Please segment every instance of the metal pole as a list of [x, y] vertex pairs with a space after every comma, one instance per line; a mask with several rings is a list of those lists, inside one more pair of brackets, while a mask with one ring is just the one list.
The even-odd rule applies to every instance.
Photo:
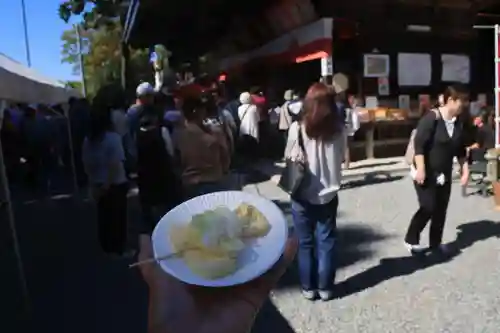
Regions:
[[72, 129], [70, 120], [69, 107], [64, 109], [64, 116], [66, 119], [68, 130], [68, 140], [70, 151], [70, 160], [72, 173], [73, 191], [74, 195], [75, 195], [79, 193], [79, 188], [77, 176], [77, 175], [74, 152], [74, 145], [72, 133]]
[[80, 26], [77, 24], [75, 24], [75, 28], [77, 43], [77, 50], [79, 57], [80, 71], [81, 75], [82, 89], [82, 93], [84, 97], [87, 97], [87, 92], [85, 76], [85, 71], [84, 58], [82, 50], [82, 43], [80, 31]]
[[500, 94], [499, 86], [500, 82], [499, 73], [499, 67], [500, 63], [499, 54], [499, 39], [500, 29], [498, 24], [494, 26], [494, 44], [495, 56], [494, 60], [495, 82], [494, 92], [495, 110], [495, 136], [496, 148], [500, 147], [500, 107], [499, 92]]
[[[31, 309], [31, 303], [25, 274], [23, 264], [17, 233], [12, 205], [11, 197], [4, 159], [2, 142], [0, 137], [0, 182], [2, 186], [3, 198], [0, 195], [0, 199], [4, 199], [5, 203], [0, 201], [0, 208], [6, 207], [7, 217], [11, 233], [16, 259], [19, 277], [19, 281], [23, 297], [26, 316], [29, 316]], [[4, 104], [0, 103], [0, 108], [5, 108]], [[0, 119], [1, 122], [4, 119]], [[1, 131], [1, 124], [0, 129]]]
[[24, 38], [26, 53], [27, 63], [28, 67], [31, 67], [31, 61], [30, 46], [29, 41], [28, 26], [27, 21], [26, 10], [25, 1], [21, 0], [22, 11], [22, 15], [24, 32]]

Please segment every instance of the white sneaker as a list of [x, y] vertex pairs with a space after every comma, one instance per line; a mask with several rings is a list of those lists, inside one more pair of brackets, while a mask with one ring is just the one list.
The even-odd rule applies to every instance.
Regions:
[[423, 246], [418, 244], [416, 245], [411, 244], [404, 242], [405, 246], [410, 253], [413, 254], [418, 254], [423, 253], [426, 249], [427, 248]]
[[316, 299], [317, 297], [317, 292], [313, 290], [302, 290], [302, 296], [308, 300], [312, 300], [311, 301]]
[[320, 297], [322, 301], [329, 301], [333, 299], [334, 298], [334, 294], [333, 291], [319, 291], [319, 297]]

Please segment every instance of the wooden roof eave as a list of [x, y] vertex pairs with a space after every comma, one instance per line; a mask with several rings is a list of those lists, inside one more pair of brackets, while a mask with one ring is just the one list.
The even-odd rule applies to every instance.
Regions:
[[[142, 0], [137, 9], [132, 8], [127, 16], [129, 21], [124, 30], [124, 41], [134, 47], [144, 48], [156, 44], [163, 44], [176, 53], [176, 49], [182, 52], [189, 53], [207, 52], [206, 48], [221, 40], [225, 34], [230, 32], [227, 17], [232, 16], [252, 16], [272, 2], [268, 0], [257, 0], [248, 3], [229, 0], [187, 0], [179, 1], [177, 5], [170, 5], [166, 11], [164, 4], [170, 2], [158, 0]], [[132, 0], [132, 4], [139, 0]]]

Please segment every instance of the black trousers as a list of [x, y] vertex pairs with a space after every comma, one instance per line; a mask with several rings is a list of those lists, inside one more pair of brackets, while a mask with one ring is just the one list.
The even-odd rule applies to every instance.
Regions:
[[165, 204], [151, 205], [153, 204], [142, 203], [141, 205], [143, 221], [139, 231], [140, 234], [147, 234], [151, 235], [152, 232], [155, 228], [161, 218], [172, 208], [174, 208], [169, 205]]
[[430, 247], [438, 247], [442, 242], [443, 233], [451, 190], [451, 182], [446, 182], [442, 187], [435, 184], [425, 184], [422, 186], [415, 183], [415, 187], [419, 204], [419, 208], [411, 220], [405, 239], [406, 242], [413, 245], [418, 245], [420, 241], [420, 235], [422, 231], [426, 226], [429, 220], [431, 221], [429, 233], [429, 243]]
[[98, 229], [99, 242], [103, 251], [107, 253], [119, 254], [123, 254], [126, 248], [127, 230], [127, 203], [128, 183], [111, 186], [97, 201]]

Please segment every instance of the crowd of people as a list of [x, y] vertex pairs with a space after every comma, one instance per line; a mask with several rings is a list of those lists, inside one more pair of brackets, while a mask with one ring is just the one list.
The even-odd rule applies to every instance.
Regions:
[[[278, 152], [276, 156], [303, 161], [306, 171], [300, 187], [291, 194], [292, 215], [298, 246], [291, 241], [283, 262], [261, 279], [265, 282], [224, 297], [226, 304], [234, 304], [229, 308], [215, 307], [215, 311], [231, 311], [239, 321], [230, 320], [231, 314], [210, 312], [213, 318], [227, 318], [227, 329], [218, 327], [217, 332], [242, 332], [247, 330], [268, 292], [278, 280], [297, 249], [300, 285], [305, 299], [329, 301], [335, 297], [335, 273], [336, 221], [343, 168], [349, 167], [349, 142], [360, 125], [357, 112], [361, 99], [338, 94], [325, 83], [313, 83], [304, 95], [290, 90], [285, 92], [283, 101], [270, 103], [263, 95], [247, 92], [228, 97], [219, 88], [200, 91], [157, 91], [148, 83], [141, 83], [136, 90], [136, 102], [127, 107], [123, 91], [113, 86], [101, 88], [89, 106], [83, 101], [71, 101], [70, 110], [76, 169], [81, 170], [96, 202], [99, 238], [103, 252], [120, 257], [126, 253], [127, 223], [127, 195], [131, 182], [137, 183], [142, 211], [142, 226], [139, 238], [141, 257], [151, 256], [151, 233], [160, 217], [181, 202], [200, 195], [235, 188], [230, 175], [233, 168], [243, 168], [270, 150]], [[445, 254], [449, 250], [441, 243], [452, 183], [454, 158], [460, 162], [461, 182], [465, 186], [469, 177], [468, 164], [494, 146], [493, 116], [486, 108], [473, 118], [466, 110], [468, 95], [462, 86], [450, 86], [439, 98], [439, 103], [421, 116], [414, 139], [411, 171], [419, 206], [410, 222], [404, 243], [413, 256], [429, 250]], [[1, 134], [7, 168], [14, 174], [17, 163], [26, 163], [36, 179], [46, 179], [48, 159], [59, 159], [67, 166], [68, 152], [67, 132], [54, 136], [57, 121], [33, 106], [15, 106], [5, 112]], [[196, 297], [188, 287], [174, 282], [152, 264], [141, 268], [145, 280], [151, 288], [150, 317], [153, 332], [162, 332], [180, 319], [169, 316], [173, 313], [187, 314], [164, 303], [168, 299], [155, 294], [166, 292], [182, 306], [192, 305]], [[430, 248], [421, 245], [420, 234], [430, 220]], [[186, 331], [199, 332], [200, 322], [185, 320]], [[222, 300], [211, 299], [212, 303], [222, 302]]]
[[[77, 99], [73, 98], [65, 105], [14, 104], [8, 105], [6, 109], [0, 111], [2, 145], [4, 154], [4, 160], [10, 183], [17, 188], [21, 188], [35, 198], [40, 199], [48, 197], [61, 181], [61, 175], [69, 175], [73, 172], [72, 154], [79, 157], [82, 143], [87, 132], [88, 102], [84, 99]], [[75, 159], [79, 185], [85, 186], [85, 176], [81, 163], [81, 157]], [[72, 130], [70, 134], [65, 108], [69, 109], [69, 120]]]

